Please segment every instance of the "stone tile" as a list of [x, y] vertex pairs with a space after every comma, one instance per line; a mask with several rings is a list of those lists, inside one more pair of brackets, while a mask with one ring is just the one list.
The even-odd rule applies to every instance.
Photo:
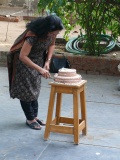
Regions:
[[[38, 131], [30, 129], [25, 123], [25, 117], [19, 103], [19, 100], [15, 99], [11, 99], [9, 96], [8, 83], [8, 79], [7, 68], [3, 67], [4, 68], [0, 67], [0, 118], [1, 116], [0, 125], [0, 160], [51, 160], [55, 159], [60, 160], [74, 160], [72, 159], [79, 160], [83, 159], [86, 160], [90, 159], [93, 160], [119, 160], [120, 146], [120, 130], [119, 128], [120, 124], [119, 120], [120, 110], [120, 93], [117, 88], [119, 77], [83, 74], [82, 72], [82, 77], [88, 81], [86, 87], [87, 114], [88, 126], [88, 135], [83, 137], [80, 133], [80, 145], [74, 145], [73, 140], [73, 135], [67, 135], [55, 133], [50, 133], [49, 141], [44, 141], [44, 133], [45, 127], [42, 128], [42, 130]], [[42, 79], [41, 89], [41, 93], [39, 99], [39, 117], [45, 121], [46, 121], [50, 90], [50, 86], [47, 84], [52, 81], [49, 78], [48, 80]], [[62, 115], [68, 116], [72, 116], [72, 106], [73, 100], [72, 95], [63, 94], [62, 109]]]

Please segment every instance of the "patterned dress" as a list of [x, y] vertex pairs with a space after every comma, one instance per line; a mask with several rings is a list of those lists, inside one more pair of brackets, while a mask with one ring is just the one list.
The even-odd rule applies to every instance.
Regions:
[[[10, 94], [12, 98], [17, 98], [23, 101], [29, 102], [34, 100], [38, 99], [39, 93], [40, 93], [41, 81], [41, 76], [39, 72], [34, 69], [31, 68], [25, 64], [21, 61], [19, 59], [19, 51], [16, 51], [18, 52], [14, 53], [18, 55], [16, 59], [15, 66], [15, 74], [12, 84]], [[55, 40], [55, 38], [50, 36], [49, 35], [46, 39], [42, 40], [41, 40], [36, 37], [27, 37], [26, 40], [32, 47], [30, 52], [28, 56], [32, 61], [41, 67], [43, 67], [44, 60], [43, 59], [43, 55], [44, 51], [48, 49], [48, 48]]]

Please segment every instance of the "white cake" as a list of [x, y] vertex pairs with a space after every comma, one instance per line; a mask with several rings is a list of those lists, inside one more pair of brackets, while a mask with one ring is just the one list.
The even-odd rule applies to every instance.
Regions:
[[80, 83], [82, 78], [81, 75], [80, 75], [76, 73], [76, 69], [75, 69], [61, 68], [63, 69], [59, 69], [58, 74], [57, 72], [54, 76], [54, 80], [56, 83], [71, 84], [76, 84]]

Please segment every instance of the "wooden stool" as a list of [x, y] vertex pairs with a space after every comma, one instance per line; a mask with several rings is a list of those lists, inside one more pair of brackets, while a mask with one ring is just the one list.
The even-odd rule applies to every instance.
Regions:
[[[83, 79], [79, 85], [75, 85], [59, 84], [52, 82], [50, 84], [51, 86], [51, 90], [49, 102], [47, 119], [46, 124], [44, 136], [44, 139], [47, 140], [50, 134], [50, 132], [55, 132], [67, 134], [73, 134], [74, 136], [74, 142], [75, 144], [79, 144], [79, 132], [82, 131], [82, 134], [86, 135], [87, 134], [86, 109], [85, 90], [85, 85], [87, 81], [84, 80]], [[61, 107], [62, 97], [62, 93], [71, 94], [73, 94], [73, 118], [61, 117]], [[57, 92], [56, 107], [56, 111], [54, 119], [53, 120], [53, 115], [55, 96]], [[81, 108], [80, 106], [81, 115], [81, 119], [79, 119], [79, 104], [78, 93], [80, 96], [80, 100]], [[64, 123], [65, 125], [60, 125], [60, 123]], [[68, 124], [73, 124], [71, 125], [67, 125]]]

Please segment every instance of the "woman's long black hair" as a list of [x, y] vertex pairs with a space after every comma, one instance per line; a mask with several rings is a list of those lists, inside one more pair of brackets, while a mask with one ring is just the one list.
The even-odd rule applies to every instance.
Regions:
[[54, 15], [52, 15], [45, 17], [41, 17], [37, 18], [26, 25], [26, 28], [35, 34], [39, 37], [45, 37], [48, 33], [49, 32], [55, 31], [58, 30], [62, 30], [64, 28], [61, 20], [58, 16]]

